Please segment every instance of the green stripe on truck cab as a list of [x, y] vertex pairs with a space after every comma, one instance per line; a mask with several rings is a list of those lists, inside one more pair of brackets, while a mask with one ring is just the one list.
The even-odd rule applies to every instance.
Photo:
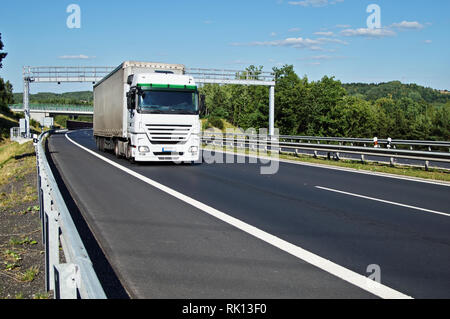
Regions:
[[197, 86], [193, 85], [183, 85], [165, 84], [142, 84], [138, 83], [137, 86], [143, 88], [164, 88], [183, 89], [189, 89], [196, 90], [197, 88]]

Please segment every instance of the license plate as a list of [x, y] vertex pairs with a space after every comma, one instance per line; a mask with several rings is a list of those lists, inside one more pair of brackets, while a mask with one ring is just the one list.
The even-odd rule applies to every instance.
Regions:
[[165, 153], [175, 152], [175, 149], [170, 147], [164, 147], [163, 149], [162, 147], [162, 152]]

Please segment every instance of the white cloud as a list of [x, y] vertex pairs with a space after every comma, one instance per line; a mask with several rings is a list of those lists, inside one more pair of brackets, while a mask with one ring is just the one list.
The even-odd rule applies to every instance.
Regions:
[[334, 50], [324, 48], [323, 46], [330, 43], [334, 44], [338, 44], [347, 45], [348, 42], [335, 38], [329, 38], [325, 37], [314, 39], [300, 37], [296, 38], [295, 37], [292, 37], [281, 40], [261, 41], [255, 41], [247, 43], [243, 43], [235, 42], [229, 45], [236, 46], [261, 46], [284, 47], [289, 47], [301, 49], [308, 49], [312, 51], [334, 52]]
[[335, 34], [331, 31], [318, 31], [320, 32], [316, 32], [313, 34], [321, 36], [325, 36], [330, 37], [328, 36], [332, 36]]
[[422, 24], [416, 21], [403, 21], [398, 23], [394, 23], [387, 27], [379, 28], [363, 28], [353, 29], [347, 28], [341, 31], [340, 30], [340, 35], [349, 37], [353, 36], [357, 36], [373, 38], [379, 38], [396, 36], [397, 35], [396, 31], [413, 30], [420, 30], [426, 27]]
[[429, 44], [433, 43], [432, 42], [432, 40], [425, 40], [424, 43]]
[[339, 39], [333, 38], [318, 38], [317, 40], [323, 43], [333, 43], [346, 45], [350, 44], [347, 42]]
[[392, 36], [395, 36], [396, 34], [395, 32], [389, 29], [385, 28], [377, 28], [373, 29], [369, 28], [359, 28], [357, 29], [346, 29], [341, 31], [340, 33], [341, 35], [349, 37], [354, 36], [358, 36], [374, 38], [380, 38]]
[[271, 32], [269, 35], [272, 37], [276, 36], [278, 34], [275, 32]]
[[320, 41], [307, 38], [304, 38], [300, 37], [298, 38], [288, 38], [283, 40], [263, 41], [256, 41], [248, 43], [233, 43], [230, 45], [237, 46], [247, 45], [250, 46], [284, 46], [298, 48], [306, 48], [315, 46], [320, 44]]
[[57, 57], [60, 59], [92, 59], [97, 58], [94, 56], [90, 56], [79, 54], [81, 55], [67, 55]]
[[287, 31], [290, 32], [298, 32], [302, 29], [296, 27], [295, 28], [291, 28]]
[[328, 60], [333, 59], [333, 56], [325, 55], [316, 55], [318, 56], [313, 56], [301, 58], [298, 60]]
[[416, 21], [403, 21], [399, 23], [393, 23], [391, 26], [391, 27], [399, 29], [408, 29], [419, 30], [424, 28], [424, 25]]

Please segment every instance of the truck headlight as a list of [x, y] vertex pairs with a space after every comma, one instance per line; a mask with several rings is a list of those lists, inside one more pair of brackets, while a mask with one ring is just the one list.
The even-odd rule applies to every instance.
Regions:
[[142, 153], [146, 153], [150, 152], [150, 151], [149, 147], [145, 146], [139, 146], [138, 149], [139, 152]]

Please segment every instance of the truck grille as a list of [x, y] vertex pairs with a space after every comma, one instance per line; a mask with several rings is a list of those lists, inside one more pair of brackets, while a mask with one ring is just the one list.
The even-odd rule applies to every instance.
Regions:
[[156, 124], [149, 124], [146, 125], [150, 140], [151, 144], [183, 144], [188, 140], [192, 125], [186, 125]]

